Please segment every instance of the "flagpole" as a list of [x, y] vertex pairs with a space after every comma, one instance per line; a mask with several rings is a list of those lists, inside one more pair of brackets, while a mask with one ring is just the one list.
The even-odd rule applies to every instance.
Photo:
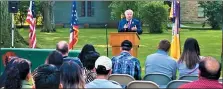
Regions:
[[179, 9], [178, 13], [179, 25], [179, 30], [178, 28], [179, 32], [178, 30], [179, 34], [179, 45], [180, 47], [179, 46], [180, 53], [181, 55], [181, 47], [180, 36], [181, 24], [180, 16], [181, 14], [180, 15], [181, 10], [180, 7], [181, 9], [180, 4], [180, 0], [179, 2], [179, 6], [178, 11]]
[[106, 39], [107, 51], [107, 58], [108, 56], [108, 40], [107, 33], [108, 35], [107, 30], [107, 24], [105, 24], [106, 32]]
[[14, 28], [15, 30], [14, 25], [14, 13], [12, 13], [12, 24], [11, 37], [11, 48], [14, 48]]

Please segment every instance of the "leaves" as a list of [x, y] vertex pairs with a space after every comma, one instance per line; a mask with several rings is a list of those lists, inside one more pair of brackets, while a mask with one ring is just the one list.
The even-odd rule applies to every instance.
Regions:
[[109, 6], [110, 9], [111, 7], [111, 19], [116, 20], [120, 20], [121, 16], [121, 14], [124, 14], [125, 10], [130, 9], [132, 9], [134, 12], [134, 16], [135, 18], [139, 18], [139, 12], [138, 12], [140, 4], [141, 4], [141, 1], [136, 1], [138, 2], [134, 1], [112, 1], [112, 2]]
[[207, 18], [207, 23], [212, 26], [212, 29], [219, 29], [221, 25], [222, 21], [221, 20], [223, 17], [221, 12], [223, 11], [222, 7], [223, 8], [222, 2], [223, 3], [222, 1], [200, 1], [199, 3], [202, 8], [203, 6], [205, 15]]

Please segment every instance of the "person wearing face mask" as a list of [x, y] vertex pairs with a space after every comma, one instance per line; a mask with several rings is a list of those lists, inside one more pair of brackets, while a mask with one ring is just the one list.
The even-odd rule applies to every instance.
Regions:
[[143, 30], [142, 32], [141, 24], [139, 20], [133, 18], [133, 11], [130, 9], [129, 9], [125, 11], [125, 18], [123, 18], [120, 22], [119, 21], [118, 32], [137, 32], [138, 34], [142, 34]]

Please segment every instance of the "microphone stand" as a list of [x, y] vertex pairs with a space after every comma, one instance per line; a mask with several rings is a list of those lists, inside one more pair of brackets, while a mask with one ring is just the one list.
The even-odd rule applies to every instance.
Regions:
[[107, 28], [107, 24], [105, 24], [106, 34], [106, 39], [107, 51], [107, 58], [108, 56], [108, 40], [107, 33], [108, 35]]

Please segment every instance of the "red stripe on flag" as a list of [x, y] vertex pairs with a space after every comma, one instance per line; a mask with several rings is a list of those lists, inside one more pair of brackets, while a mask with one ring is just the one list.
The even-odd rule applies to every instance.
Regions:
[[[30, 8], [29, 8], [26, 20], [27, 22], [28, 24], [29, 22], [29, 28], [30, 26], [29, 33], [29, 47], [31, 48], [35, 48], [36, 46], [36, 41], [37, 43], [36, 38], [35, 30], [36, 22], [35, 18], [33, 18], [33, 16]], [[32, 7], [31, 3], [30, 6], [31, 7]], [[32, 2], [31, 0], [30, 2]]]
[[69, 49], [73, 49], [73, 47], [77, 44], [78, 40], [78, 32], [79, 34], [78, 26], [73, 26], [74, 31], [73, 31], [71, 35], [73, 36], [70, 36]]

